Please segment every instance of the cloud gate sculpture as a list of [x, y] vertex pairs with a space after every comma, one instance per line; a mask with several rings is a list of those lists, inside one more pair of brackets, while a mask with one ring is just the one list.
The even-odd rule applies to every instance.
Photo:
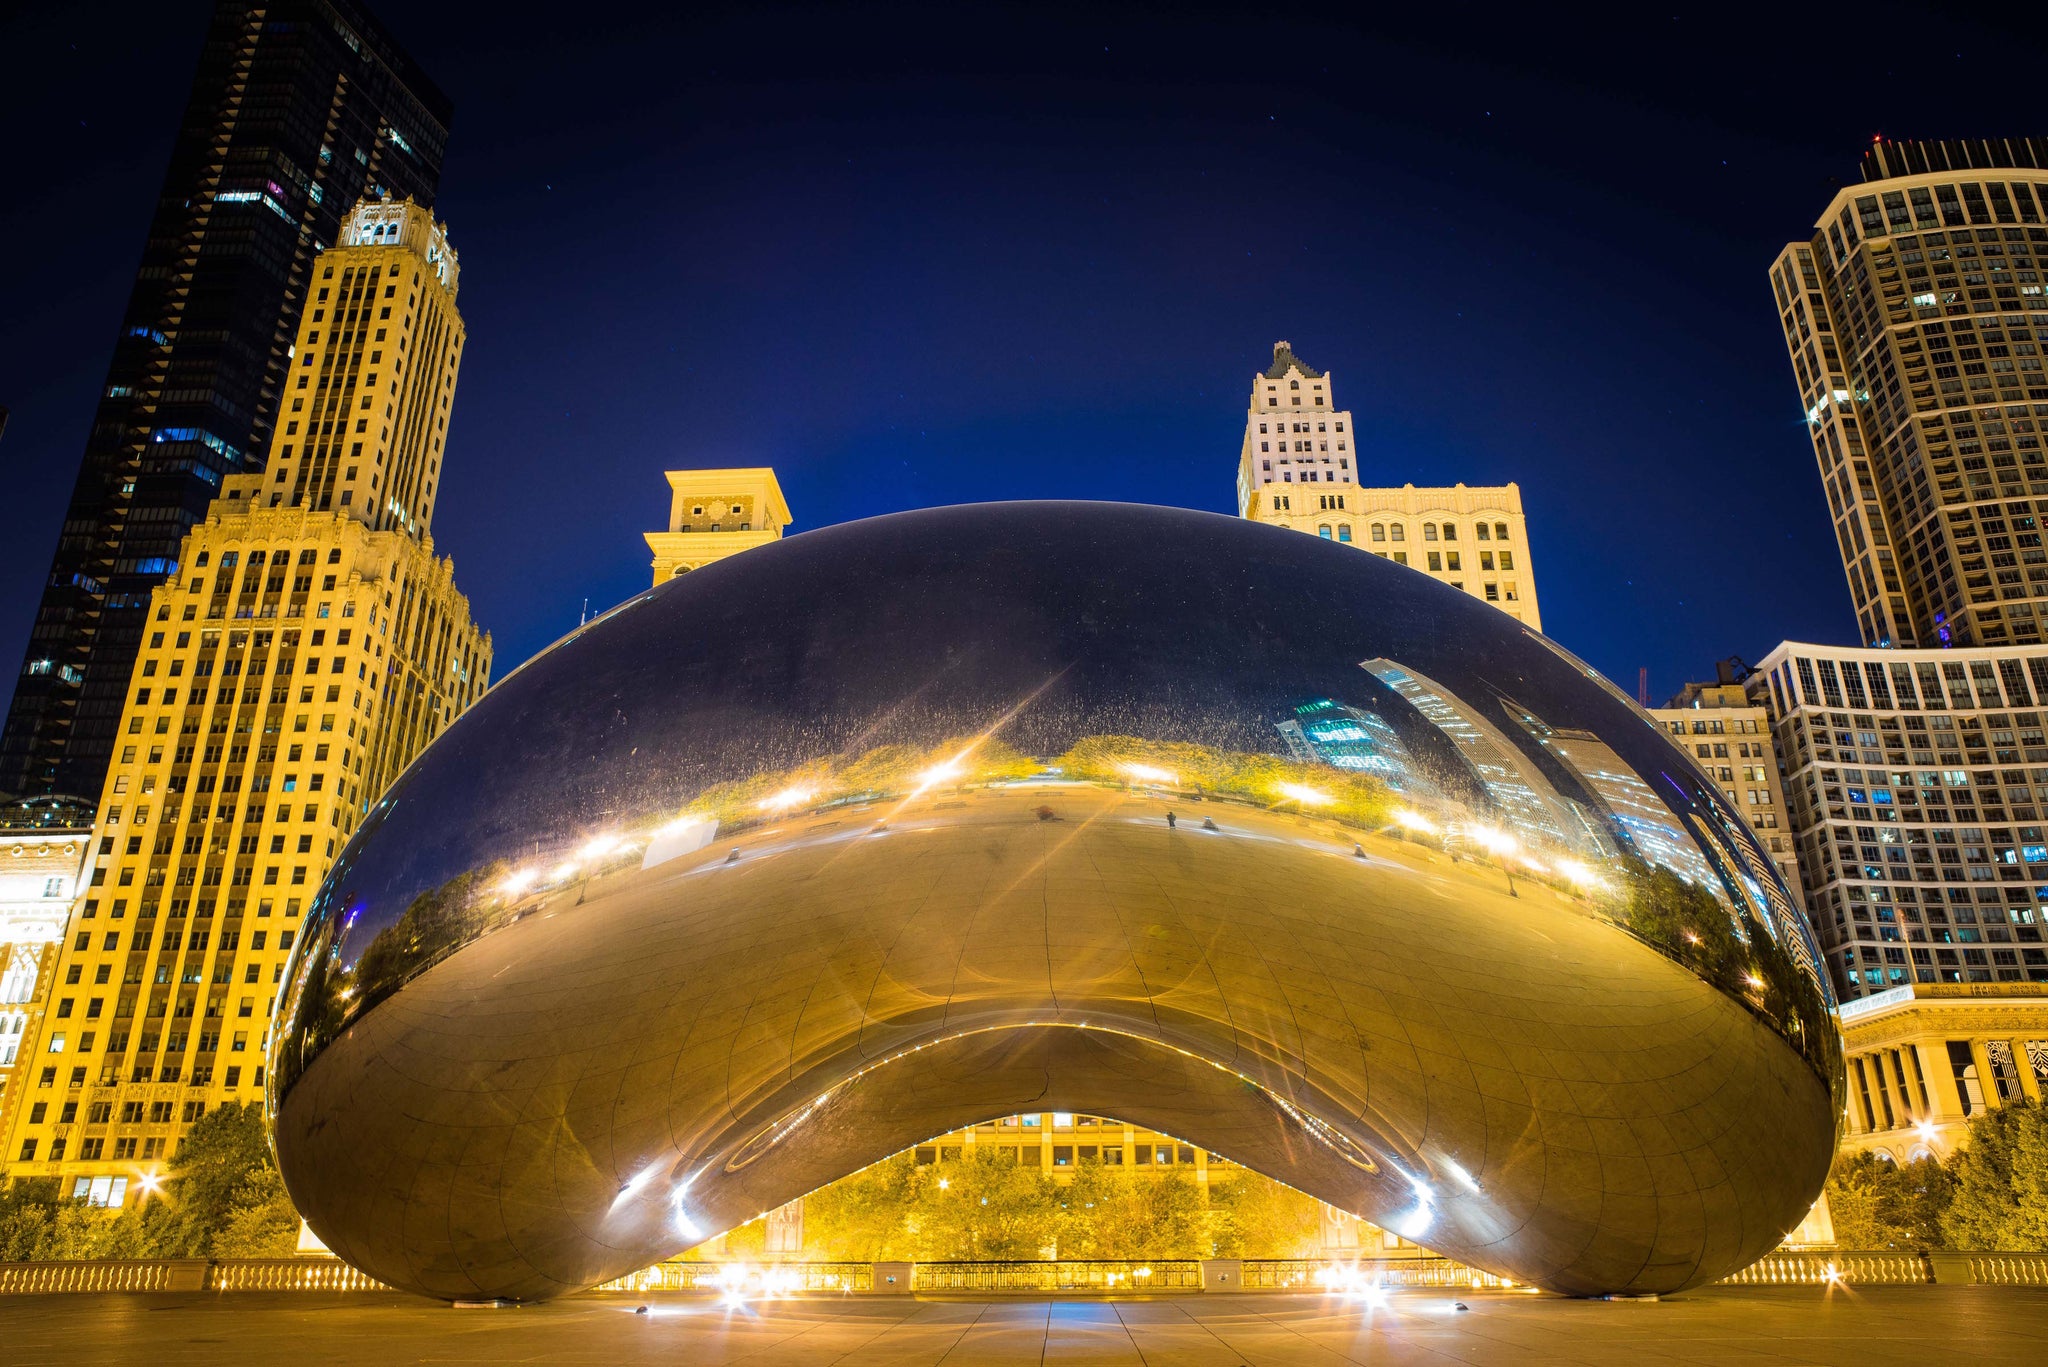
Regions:
[[270, 1109], [290, 1195], [330, 1248], [379, 1279], [435, 1297], [545, 1298], [638, 1269], [934, 1134], [1030, 1109], [1099, 1113], [1172, 1133], [1471, 1264], [1569, 1294], [1669, 1292], [1722, 1275], [1765, 1253], [1799, 1222], [1824, 1180], [1841, 1112], [1841, 1061], [1813, 938], [1741, 815], [1677, 747], [1583, 663], [1485, 603], [1354, 548], [1213, 514], [1108, 504], [1019, 502], [902, 514], [811, 532], [710, 566], [636, 597], [503, 680], [427, 751], [368, 816], [309, 910], [271, 1050]]

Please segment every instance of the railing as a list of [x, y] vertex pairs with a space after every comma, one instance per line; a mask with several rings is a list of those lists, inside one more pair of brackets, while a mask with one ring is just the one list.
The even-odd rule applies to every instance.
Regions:
[[291, 1257], [286, 1258], [222, 1260], [209, 1265], [206, 1289], [217, 1291], [380, 1291], [393, 1289], [337, 1258]]
[[1200, 1290], [1202, 1286], [1201, 1264], [1194, 1260], [1065, 1260], [1057, 1261], [920, 1262], [913, 1266], [911, 1290], [921, 1292], [1005, 1293], [1063, 1291], [1126, 1292]]
[[1512, 1281], [1439, 1256], [1398, 1259], [1367, 1259], [1350, 1262], [1327, 1259], [1247, 1259], [1241, 1263], [1240, 1284], [1244, 1290], [1284, 1290], [1315, 1291], [1323, 1287], [1333, 1266], [1387, 1288], [1499, 1288], [1513, 1285]]
[[749, 1266], [700, 1262], [664, 1262], [592, 1288], [600, 1292], [691, 1291], [725, 1292], [733, 1289], [758, 1295], [763, 1288], [774, 1294], [798, 1293], [867, 1292], [873, 1288], [873, 1265], [868, 1263], [836, 1262], [805, 1262], [771, 1263]]
[[146, 1292], [202, 1288], [204, 1283], [204, 1264], [179, 1260], [82, 1260], [12, 1263], [0, 1263], [0, 1294], [33, 1294], [67, 1292]]
[[[1823, 1285], [1830, 1284], [1893, 1285], [1926, 1284], [1936, 1280], [1926, 1257], [1915, 1252], [1857, 1252], [1780, 1251], [1769, 1254], [1748, 1267], [1720, 1279], [1719, 1285]], [[2032, 1284], [2048, 1284], [2045, 1278]]]
[[1969, 1269], [1969, 1281], [1979, 1284], [2031, 1286], [2048, 1286], [2048, 1254], [2039, 1253], [1991, 1252], [1965, 1252], [1944, 1257], [1966, 1259]]
[[[366, 1292], [392, 1289], [334, 1257], [293, 1257], [268, 1259], [95, 1260], [0, 1263], [0, 1295], [81, 1292]], [[1723, 1286], [1922, 1285], [1932, 1284], [2048, 1287], [2048, 1253], [1848, 1251], [1777, 1251], [1716, 1283]], [[1193, 1259], [935, 1262], [913, 1264], [907, 1291], [975, 1294], [1199, 1292], [1203, 1286], [1202, 1265]], [[667, 1261], [600, 1285], [594, 1291], [736, 1294], [750, 1300], [784, 1295], [869, 1293], [877, 1287], [874, 1264], [845, 1262], [727, 1263]], [[1348, 1284], [1361, 1278], [1388, 1289], [1505, 1288], [1515, 1283], [1441, 1256], [1400, 1259], [1247, 1259], [1238, 1264], [1238, 1288], [1252, 1292], [1320, 1292], [1338, 1272]]]

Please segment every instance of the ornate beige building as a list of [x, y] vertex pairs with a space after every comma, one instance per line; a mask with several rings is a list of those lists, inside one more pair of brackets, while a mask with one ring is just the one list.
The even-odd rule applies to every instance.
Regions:
[[340, 849], [392, 779], [489, 685], [491, 648], [428, 534], [464, 329], [455, 307], [456, 262], [443, 228], [417, 205], [361, 204], [349, 215], [340, 245], [320, 255], [295, 354], [294, 377], [264, 473], [233, 477], [181, 546], [177, 572], [155, 591], [95, 824], [88, 876], [28, 1024], [1, 1155], [12, 1177], [59, 1177], [68, 1193], [111, 1207], [162, 1167], [187, 1124], [220, 1103], [261, 1101], [271, 1014], [303, 911]]
[[644, 534], [653, 555], [653, 581], [655, 585], [743, 550], [780, 539], [792, 518], [773, 469], [765, 467], [668, 471], [667, 476], [672, 492], [668, 530]]
[[38, 1014], [37, 993], [47, 965], [53, 963], [90, 847], [91, 830], [62, 827], [0, 826], [0, 1135], [4, 1135], [19, 1057], [32, 1016]]
[[1275, 344], [1272, 365], [1254, 378], [1238, 469], [1237, 492], [1239, 516], [1309, 533], [1378, 554], [1485, 600], [1533, 628], [1541, 629], [1519, 486], [1363, 487], [1357, 460], [1356, 424], [1350, 411], [1335, 408], [1333, 376], [1305, 365], [1283, 340]]
[[1843, 1003], [1840, 1011], [1849, 1079], [1848, 1126], [1843, 1145], [1848, 1151], [1874, 1151], [1902, 1163], [1929, 1155], [1945, 1162], [1965, 1140], [1970, 1116], [2019, 1100], [2039, 1102], [2048, 1086], [2048, 983], [1913, 983]]

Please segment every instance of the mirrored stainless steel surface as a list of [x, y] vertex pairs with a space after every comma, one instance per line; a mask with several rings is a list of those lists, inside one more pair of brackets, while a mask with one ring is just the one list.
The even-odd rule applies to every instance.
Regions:
[[1484, 603], [1352, 547], [1207, 513], [1108, 504], [1018, 503], [907, 513], [808, 533], [707, 567], [631, 600], [507, 677], [423, 755], [370, 815], [319, 893], [292, 963], [269, 1073], [278, 1153], [293, 1198], [329, 1247], [379, 1278], [432, 1296], [545, 1298], [644, 1266], [933, 1134], [1025, 1109], [1100, 1113], [1171, 1132], [1469, 1263], [1567, 1293], [1668, 1292], [1743, 1266], [1797, 1225], [1824, 1180], [1841, 1111], [1842, 1068], [1814, 940], [1740, 813], [1629, 701], [1568, 653]]

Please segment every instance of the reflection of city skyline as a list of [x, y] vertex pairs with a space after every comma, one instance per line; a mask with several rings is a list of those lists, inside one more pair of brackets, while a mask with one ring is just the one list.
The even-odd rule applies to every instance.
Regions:
[[1385, 781], [1394, 792], [1420, 800], [1440, 800], [1440, 791], [1418, 764], [1392, 725], [1377, 713], [1323, 698], [1296, 705], [1293, 717], [1275, 724], [1294, 759], [1365, 773]]
[[1519, 839], [1535, 837], [1576, 854], [1605, 858], [1613, 852], [1576, 804], [1558, 792], [1506, 733], [1462, 702], [1445, 686], [1411, 668], [1382, 657], [1361, 662], [1361, 667], [1400, 696], [1449, 741], [1466, 766], [1468, 779], [1509, 822]]
[[1587, 729], [1552, 726], [1512, 699], [1500, 699], [1505, 714], [1575, 778], [1624, 848], [1645, 862], [1664, 867], [1725, 901], [1728, 892], [1669, 805], [1608, 745]]

